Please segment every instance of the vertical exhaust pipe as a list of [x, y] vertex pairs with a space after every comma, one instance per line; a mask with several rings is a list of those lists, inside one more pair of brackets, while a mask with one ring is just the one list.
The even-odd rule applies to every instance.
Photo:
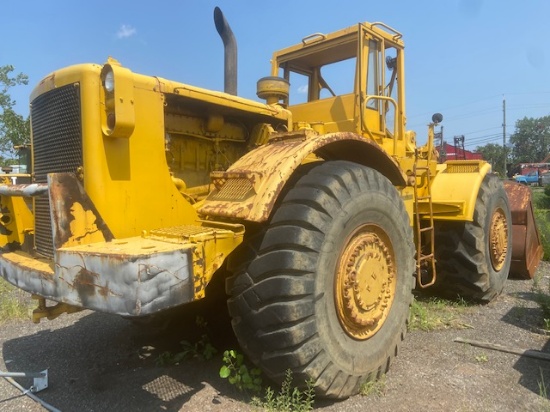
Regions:
[[214, 12], [214, 20], [216, 28], [224, 44], [224, 91], [229, 94], [237, 95], [237, 46], [235, 37], [228, 23], [219, 7], [215, 7]]

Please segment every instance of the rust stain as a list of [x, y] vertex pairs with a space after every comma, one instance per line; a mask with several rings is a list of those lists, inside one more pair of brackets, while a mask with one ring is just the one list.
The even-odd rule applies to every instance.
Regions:
[[77, 275], [75, 276], [73, 286], [78, 291], [80, 295], [89, 296], [94, 296], [96, 293], [96, 280], [100, 277], [99, 274], [90, 271], [85, 268], [81, 268]]
[[[270, 142], [248, 153], [237, 161], [226, 172], [216, 172], [212, 177], [216, 188], [198, 211], [202, 214], [208, 216], [230, 217], [257, 222], [262, 222], [268, 219], [281, 191], [290, 177], [307, 156], [314, 153], [323, 158], [329, 159], [345, 157], [342, 145], [334, 146], [333, 142], [343, 142], [348, 141], [361, 142], [361, 154], [364, 149], [374, 155], [369, 157], [386, 159], [378, 164], [384, 166], [388, 176], [392, 176], [395, 182], [405, 184], [406, 177], [396, 160], [391, 157], [381, 146], [354, 133], [348, 132], [342, 132], [319, 135], [310, 131], [295, 131]], [[217, 194], [229, 179], [246, 178], [253, 184], [256, 194], [244, 200], [237, 200], [216, 198]]]
[[531, 200], [532, 196], [529, 188], [516, 182], [508, 181], [504, 181], [504, 187], [508, 197], [511, 211], [513, 224], [525, 224], [527, 219], [527, 210], [531, 205]]
[[78, 291], [80, 295], [89, 296], [94, 296], [96, 293], [103, 297], [107, 297], [113, 294], [108, 285], [101, 285], [96, 282], [101, 276], [97, 273], [90, 271], [85, 268], [81, 268], [77, 275], [75, 276], [73, 284], [74, 288]]
[[113, 235], [79, 182], [74, 174], [70, 173], [57, 173], [49, 175], [50, 185], [50, 201], [52, 209], [53, 221], [55, 237], [54, 242], [55, 247], [57, 248], [68, 245], [81, 244], [105, 240], [109, 241], [113, 239]]
[[516, 182], [508, 181], [504, 181], [504, 187], [508, 197], [510, 206], [512, 221], [512, 259], [510, 273], [514, 276], [527, 279], [532, 279], [543, 255], [543, 251], [538, 231], [536, 225], [532, 203], [532, 196], [529, 188]]

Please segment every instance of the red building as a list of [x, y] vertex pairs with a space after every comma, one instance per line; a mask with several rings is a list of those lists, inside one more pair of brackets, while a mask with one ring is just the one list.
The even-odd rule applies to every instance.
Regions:
[[440, 162], [448, 160], [483, 160], [481, 153], [477, 153], [466, 150], [461, 147], [454, 146], [444, 142], [442, 148], [439, 146], [436, 147], [440, 155]]

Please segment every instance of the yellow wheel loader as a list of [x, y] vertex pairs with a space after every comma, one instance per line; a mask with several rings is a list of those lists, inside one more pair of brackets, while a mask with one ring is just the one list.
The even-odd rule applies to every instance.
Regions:
[[443, 120], [441, 114], [434, 115], [423, 146], [417, 145], [416, 133], [406, 130], [404, 45], [401, 33], [383, 23], [361, 23], [333, 33], [308, 35], [297, 44], [274, 53], [270, 74], [256, 83], [260, 102], [237, 97], [235, 38], [221, 11], [216, 8], [213, 19], [226, 47], [225, 92], [212, 91], [158, 77], [134, 73], [111, 57], [105, 64], [83, 64], [63, 68], [45, 76], [31, 94], [32, 160], [31, 184], [1, 184], [0, 276], [39, 298], [34, 321], [85, 308], [139, 319], [204, 298], [212, 278], [224, 277], [233, 329], [245, 353], [270, 378], [281, 383], [289, 368], [298, 383], [311, 379], [319, 396], [342, 399], [358, 392], [360, 385], [385, 373], [405, 333], [413, 287], [435, 286], [443, 292], [482, 302], [488, 302], [501, 292], [512, 263], [512, 228], [530, 225], [530, 238], [524, 233], [515, 261], [520, 275], [531, 277], [541, 256], [535, 224], [527, 218], [513, 221], [504, 185], [485, 161], [450, 161], [439, 165], [434, 143], [434, 126]]

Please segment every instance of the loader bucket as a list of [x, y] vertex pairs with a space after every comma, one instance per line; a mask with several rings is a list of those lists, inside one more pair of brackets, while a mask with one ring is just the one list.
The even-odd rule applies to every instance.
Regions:
[[512, 258], [509, 276], [515, 278], [532, 279], [543, 255], [543, 250], [536, 224], [533, 211], [531, 188], [512, 181], [504, 181], [504, 187], [508, 197], [511, 211], [512, 223]]

